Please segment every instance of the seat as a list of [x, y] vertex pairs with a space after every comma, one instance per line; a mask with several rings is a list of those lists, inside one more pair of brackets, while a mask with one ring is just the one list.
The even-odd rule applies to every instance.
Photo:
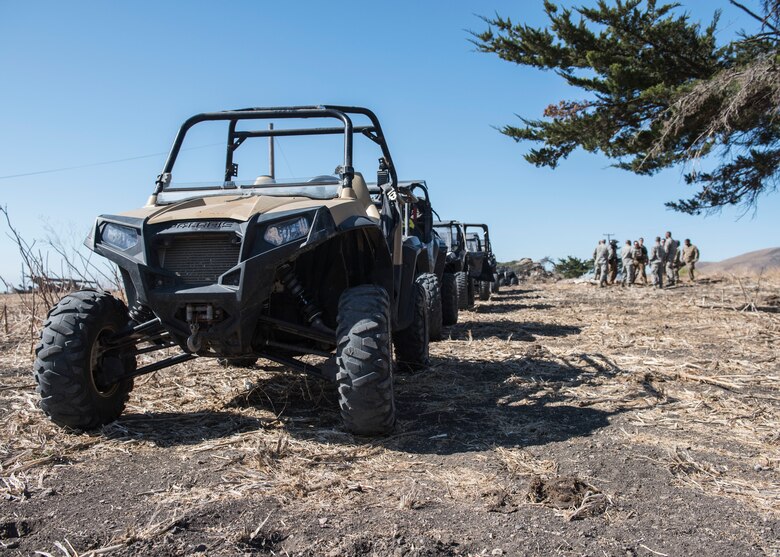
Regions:
[[368, 216], [372, 218], [379, 219], [380, 215], [379, 211], [372, 200], [366, 183], [361, 173], [355, 172], [352, 182], [352, 186], [351, 190], [342, 187], [339, 193], [339, 198], [344, 199], [353, 199], [359, 201], [364, 208]]

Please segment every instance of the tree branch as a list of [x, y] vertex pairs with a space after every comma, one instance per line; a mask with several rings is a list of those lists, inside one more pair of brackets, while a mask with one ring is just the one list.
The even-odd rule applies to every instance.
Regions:
[[780, 30], [776, 27], [769, 23], [769, 13], [766, 17], [762, 17], [751, 10], [739, 2], [735, 0], [729, 0], [730, 3], [735, 6], [747, 13], [749, 15], [757, 20], [770, 29], [776, 34], [780, 35]]

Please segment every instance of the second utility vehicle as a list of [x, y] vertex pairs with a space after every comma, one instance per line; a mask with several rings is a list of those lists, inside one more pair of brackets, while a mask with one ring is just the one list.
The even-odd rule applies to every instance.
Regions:
[[[399, 183], [399, 191], [406, 196], [407, 202], [404, 207], [404, 247], [415, 252], [419, 251], [421, 246], [426, 261], [418, 260], [419, 281], [426, 290], [428, 304], [430, 339], [436, 341], [442, 338], [443, 315], [442, 306], [452, 307], [456, 305], [454, 289], [449, 288], [442, 292], [442, 284], [447, 250], [446, 245], [433, 228], [433, 216], [435, 212], [431, 204], [428, 188], [423, 180]], [[443, 295], [447, 296], [447, 301], [442, 300]]]
[[[467, 257], [468, 253], [465, 234], [462, 224], [458, 221], [451, 220], [433, 222], [433, 227], [446, 245], [446, 255], [444, 273], [442, 280], [443, 320], [445, 325], [451, 325], [457, 322], [459, 310], [473, 306], [473, 292], [469, 292], [468, 268]], [[446, 302], [450, 299], [456, 301], [456, 305], [450, 307]], [[451, 289], [455, 290], [457, 296], [451, 297], [448, 294]]]

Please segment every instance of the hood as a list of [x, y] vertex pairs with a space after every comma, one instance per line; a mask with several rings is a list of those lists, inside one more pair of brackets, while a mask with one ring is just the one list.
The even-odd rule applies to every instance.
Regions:
[[168, 222], [198, 220], [219, 219], [246, 222], [256, 214], [300, 210], [325, 206], [329, 208], [337, 224], [349, 216], [355, 214], [366, 213], [356, 200], [344, 199], [316, 200], [305, 197], [290, 197], [221, 195], [186, 200], [174, 204], [161, 206], [149, 206], [123, 213], [122, 216], [147, 219], [149, 224], [159, 224]]
[[158, 224], [167, 222], [187, 220], [220, 219], [234, 220], [243, 222], [248, 220], [257, 213], [267, 213], [284, 206], [283, 210], [301, 208], [308, 206], [318, 206], [324, 203], [320, 200], [314, 200], [303, 197], [240, 196], [216, 196], [197, 198], [183, 201], [169, 205], [144, 207], [121, 215], [148, 219], [149, 224]]

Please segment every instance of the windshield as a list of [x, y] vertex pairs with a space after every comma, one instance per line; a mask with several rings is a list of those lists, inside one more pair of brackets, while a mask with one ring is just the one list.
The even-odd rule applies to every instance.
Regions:
[[445, 243], [447, 245], [448, 249], [452, 247], [452, 236], [450, 228], [437, 228], [437, 232], [442, 239]]
[[453, 248], [456, 247], [457, 241], [460, 237], [456, 225], [446, 224], [442, 224], [440, 225], [434, 225], [436, 231], [444, 242], [446, 243], [448, 250], [452, 251]]
[[267, 176], [260, 176], [252, 181], [210, 182], [197, 182], [181, 183], [173, 187], [167, 188], [158, 195], [158, 203], [164, 204], [176, 202], [195, 197], [222, 195], [261, 195], [283, 197], [299, 196], [314, 199], [332, 199], [338, 197], [340, 186], [340, 180], [334, 175], [324, 175], [311, 178], [274, 179]]

